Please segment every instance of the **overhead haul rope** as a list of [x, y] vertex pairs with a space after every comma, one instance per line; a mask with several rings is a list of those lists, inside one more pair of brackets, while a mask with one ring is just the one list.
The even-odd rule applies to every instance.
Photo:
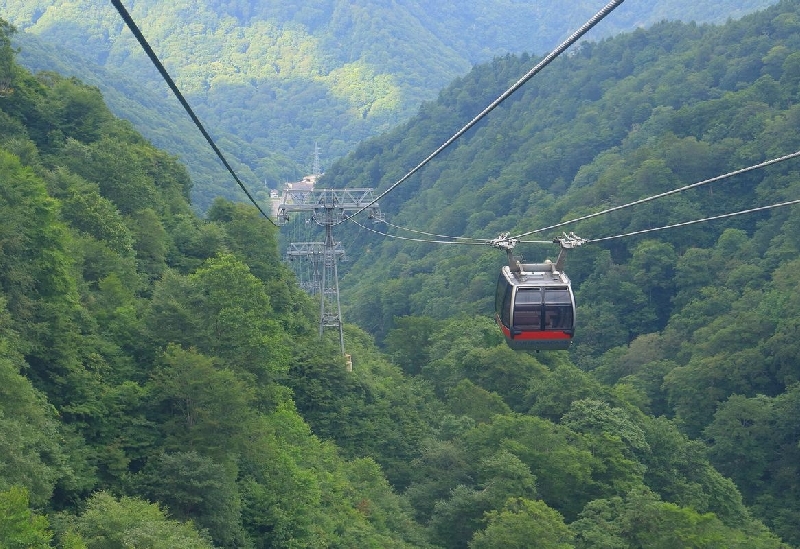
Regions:
[[[653, 228], [644, 229], [616, 235], [591, 239], [580, 239], [582, 244], [594, 243], [676, 228], [722, 219], [788, 206], [800, 204], [800, 198], [770, 205], [752, 208], [730, 213], [724, 214]], [[370, 228], [352, 219], [353, 223], [366, 230], [389, 238], [410, 241], [439, 244], [449, 244], [472, 245], [495, 244], [499, 239], [483, 241], [464, 242], [460, 241], [442, 241], [404, 237], [385, 233]], [[528, 244], [552, 244], [554, 240], [515, 240], [514, 245], [521, 243]], [[506, 235], [499, 240], [511, 240]]]
[[[553, 241], [533, 240], [519, 240], [523, 237], [568, 225], [648, 202], [745, 173], [770, 166], [794, 158], [800, 157], [800, 151], [795, 152], [754, 165], [658, 194], [591, 214], [525, 233], [512, 237], [505, 235], [500, 240], [513, 240], [517, 243], [534, 244], [549, 244]], [[608, 240], [666, 229], [679, 227], [756, 212], [773, 208], [795, 204], [800, 201], [790, 201], [768, 206], [760, 207], [679, 223], [657, 228], [649, 229], [608, 237], [585, 240], [586, 243]], [[406, 238], [377, 231], [356, 223], [361, 227], [369, 231], [391, 238], [424, 242], [454, 244], [494, 244], [499, 239], [476, 239], [465, 237], [454, 237], [429, 233], [397, 226], [383, 220], [381, 221], [391, 227], [429, 236], [441, 238], [447, 238], [454, 241], [442, 241]], [[470, 242], [459, 242], [465, 240]]]
[[[390, 234], [368, 227], [354, 219], [350, 219], [351, 222], [363, 229], [376, 234], [393, 239], [416, 242], [446, 245], [479, 245], [483, 246], [489, 244], [490, 240], [438, 240], [418, 238], [406, 237]], [[550, 241], [542, 241], [538, 243], [549, 244], [552, 242]], [[458, 238], [442, 235], [438, 235], [447, 238]], [[427, 233], [423, 233], [432, 236], [438, 236]]]
[[[479, 239], [470, 237], [454, 236], [443, 235], [425, 232], [426, 231], [417, 230], [399, 226], [391, 223], [383, 219], [379, 220], [379, 221], [390, 227], [401, 230], [404, 230], [409, 232], [437, 238], [444, 238], [457, 241], [470, 241], [478, 243], [488, 243], [492, 239]], [[386, 235], [390, 237], [394, 235]]]
[[696, 224], [721, 219], [782, 207], [793, 205], [800, 204], [800, 199], [789, 201], [743, 210], [736, 212], [708, 217], [701, 219], [673, 224], [656, 228], [645, 229], [617, 235], [585, 240], [585, 243], [594, 243], [653, 232]]
[[511, 238], [516, 239], [579, 222], [637, 205], [649, 202], [694, 188], [698, 187], [762, 168], [788, 160], [795, 158], [800, 157], [800, 150], [795, 152], [754, 165], [701, 181], [675, 189], [625, 204], [606, 209], [592, 214], [588, 214], [580, 217], [517, 235]]
[[[381, 221], [391, 227], [438, 238], [445, 238], [452, 239], [446, 241], [403, 237], [389, 234], [369, 228], [351, 219], [355, 223], [360, 227], [376, 234], [395, 239], [440, 244], [487, 244], [496, 246], [498, 242], [507, 242], [533, 244], [550, 244], [554, 241], [532, 240], [519, 240], [523, 237], [568, 225], [648, 202], [735, 176], [783, 162], [800, 156], [800, 150], [792, 153], [678, 188], [594, 213], [511, 237], [506, 233], [495, 239], [476, 239], [465, 237], [455, 237], [435, 234], [397, 226], [383, 220]], [[684, 222], [607, 237], [583, 240], [583, 243], [592, 243], [679, 227], [767, 210], [774, 208], [800, 203], [800, 199], [750, 209]]]
[[275, 226], [275, 222], [268, 216], [254, 198], [235, 172], [190, 106], [161, 62], [120, 0], [111, 0], [111, 2], [136, 38], [165, 81], [169, 86], [192, 120], [239, 186], [244, 192], [250, 201], [266, 219]]
[[613, 0], [603, 8], [527, 73], [469, 122], [434, 151], [414, 168], [384, 191], [371, 202], [347, 217], [341, 220], [337, 224], [353, 218], [372, 206], [408, 179], [476, 124], [529, 80], [549, 64], [622, 3], [625, 0]]

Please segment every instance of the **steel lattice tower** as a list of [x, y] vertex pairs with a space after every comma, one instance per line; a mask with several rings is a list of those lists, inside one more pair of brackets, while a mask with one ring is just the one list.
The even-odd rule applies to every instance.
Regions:
[[[312, 263], [312, 293], [318, 292], [320, 299], [319, 333], [322, 337], [325, 328], [338, 328], [341, 351], [345, 354], [338, 276], [338, 261], [344, 257], [344, 247], [333, 239], [333, 227], [344, 220], [346, 212], [360, 210], [374, 201], [372, 189], [286, 189], [277, 210], [277, 224], [285, 224], [289, 219], [288, 214], [292, 212], [309, 212], [317, 224], [325, 228], [325, 242], [293, 243], [287, 253], [290, 257], [307, 257]], [[371, 218], [380, 218], [380, 211], [376, 203], [368, 207]]]
[[[293, 242], [288, 245], [286, 253], [286, 258], [293, 263], [298, 260], [302, 263], [298, 267], [296, 263], [294, 269], [297, 276], [299, 286], [311, 295], [319, 295], [322, 291], [322, 269], [325, 252], [325, 242]], [[347, 261], [342, 243], [335, 243], [334, 252], [340, 261]]]

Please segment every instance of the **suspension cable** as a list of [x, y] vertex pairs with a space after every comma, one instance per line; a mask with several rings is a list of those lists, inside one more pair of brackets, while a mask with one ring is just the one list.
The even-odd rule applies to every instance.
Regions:
[[444, 238], [452, 240], [461, 241], [459, 240], [487, 243], [492, 239], [479, 239], [470, 237], [452, 236], [430, 233], [423, 231], [399, 226], [389, 222], [384, 219], [377, 220], [383, 223], [386, 225], [395, 229], [407, 231], [412, 233], [419, 234], [436, 238]]
[[688, 221], [655, 228], [645, 229], [617, 235], [592, 239], [587, 239], [585, 243], [593, 243], [611, 240], [669, 229], [687, 226], [704, 222], [732, 217], [792, 205], [800, 204], [800, 199], [793, 200], [749, 209]]
[[701, 181], [675, 189], [604, 210], [538, 229], [520, 234], [512, 238], [520, 238], [526, 236], [561, 227], [575, 223], [648, 202], [708, 184], [719, 181], [738, 175], [759, 169], [791, 159], [800, 157], [800, 149], [798, 151], [754, 165]]
[[510, 96], [529, 80], [554, 60], [604, 18], [625, 0], [612, 0], [588, 21], [542, 60], [469, 122], [446, 141], [415, 167], [384, 191], [371, 202], [337, 223], [337, 224], [356, 216], [376, 203], [408, 179], [465, 133], [501, 103]]
[[394, 239], [407, 241], [427, 243], [446, 245], [452, 244], [461, 245], [479, 245], [483, 246], [488, 244], [488, 241], [471, 241], [449, 240], [437, 240], [417, 238], [405, 237], [388, 234], [366, 226], [351, 218], [350, 221], [361, 228], [373, 233], [386, 237]]
[[167, 71], [126, 9], [119, 0], [110, 0], [128, 27], [137, 39], [141, 46], [192, 120], [223, 164], [250, 201], [258, 210], [274, 227], [278, 225], [268, 216], [254, 198], [235, 172], [199, 119]]
[[[522, 237], [556, 228], [648, 202], [690, 189], [715, 182], [772, 165], [795, 158], [800, 157], [800, 150], [792, 153], [757, 164], [652, 196], [557, 224], [524, 233], [514, 237], [504, 235], [504, 240], [516, 240], [520, 243], [531, 244], [551, 244], [553, 241], [541, 240], [518, 240]], [[800, 203], [799, 199], [755, 208], [688, 221], [655, 228], [645, 229], [612, 236], [585, 240], [585, 243], [593, 243], [680, 227], [757, 212]], [[354, 223], [368, 231], [387, 237], [402, 240], [443, 244], [492, 244], [498, 239], [476, 239], [433, 234], [394, 225], [384, 220], [379, 220], [391, 227], [429, 236], [452, 239], [445, 241], [402, 237], [381, 232], [367, 227], [351, 219]]]

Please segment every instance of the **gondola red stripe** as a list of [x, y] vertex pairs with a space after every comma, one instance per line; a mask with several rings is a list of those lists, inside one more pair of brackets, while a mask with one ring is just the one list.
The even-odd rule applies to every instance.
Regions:
[[534, 340], [567, 340], [572, 338], [572, 335], [566, 332], [560, 331], [525, 331], [512, 337], [510, 331], [506, 326], [499, 322], [498, 323], [506, 338], [517, 340]]
[[514, 335], [513, 339], [518, 340], [563, 340], [570, 339], [573, 335], [562, 331], [524, 331], [520, 334]]

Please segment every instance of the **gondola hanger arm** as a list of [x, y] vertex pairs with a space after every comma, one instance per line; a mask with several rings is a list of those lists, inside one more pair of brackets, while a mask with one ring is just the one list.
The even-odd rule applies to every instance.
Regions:
[[567, 251], [578, 247], [587, 242], [587, 240], [578, 236], [573, 232], [568, 233], [564, 232], [562, 236], [554, 239], [553, 242], [559, 244], [560, 248], [560, 252], [555, 264], [555, 270], [559, 272], [563, 272]]
[[[513, 273], [521, 273], [523, 266], [513, 255], [513, 250], [520, 241], [516, 238], [510, 237], [510, 232], [503, 232], [496, 238], [489, 241], [490, 246], [500, 249], [505, 250], [507, 254], [509, 267]], [[578, 236], [573, 232], [568, 233], [564, 232], [562, 236], [554, 238], [552, 242], [560, 245], [559, 255], [554, 265], [554, 269], [559, 272], [563, 271], [567, 250], [573, 249], [587, 242], [587, 240]]]
[[510, 238], [510, 232], [505, 232], [500, 234], [497, 238], [490, 240], [489, 244], [493, 247], [500, 249], [505, 250], [507, 254], [508, 262], [510, 268], [513, 273], [521, 273], [521, 264], [513, 257], [513, 249], [518, 244], [519, 240], [515, 238]]

